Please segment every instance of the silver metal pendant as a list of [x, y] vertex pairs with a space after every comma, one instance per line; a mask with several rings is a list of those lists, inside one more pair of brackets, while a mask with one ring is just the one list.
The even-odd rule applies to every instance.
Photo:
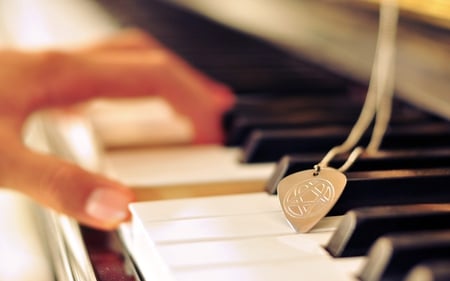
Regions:
[[284, 213], [289, 222], [297, 232], [305, 233], [312, 229], [329, 211], [333, 207], [343, 191], [347, 181], [346, 176], [341, 172], [332, 168], [325, 167], [318, 172], [314, 169], [298, 172], [290, 175], [281, 180], [277, 187], [278, 197]]

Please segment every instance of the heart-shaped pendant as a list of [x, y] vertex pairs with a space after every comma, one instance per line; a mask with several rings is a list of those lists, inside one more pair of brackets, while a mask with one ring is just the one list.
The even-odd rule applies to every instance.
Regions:
[[284, 213], [289, 222], [296, 231], [303, 233], [307, 232], [317, 224], [329, 211], [333, 207], [343, 191], [347, 181], [346, 176], [341, 172], [333, 168], [325, 167], [319, 171], [312, 169], [299, 172], [290, 175], [281, 180], [277, 187], [278, 197]]

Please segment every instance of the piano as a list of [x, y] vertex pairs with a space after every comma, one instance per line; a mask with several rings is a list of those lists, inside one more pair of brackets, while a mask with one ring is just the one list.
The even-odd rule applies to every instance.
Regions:
[[[435, 80], [410, 79], [419, 73], [400, 54], [399, 68], [407, 73], [399, 78], [392, 119], [380, 151], [374, 155], [362, 155], [347, 173], [348, 183], [345, 192], [328, 214], [310, 233], [296, 234], [283, 216], [276, 193], [276, 186], [280, 179], [297, 171], [312, 168], [331, 147], [343, 141], [357, 118], [366, 94], [370, 60], [360, 64], [348, 63], [313, 50], [295, 41], [284, 41], [287, 34], [253, 33], [255, 26], [229, 22], [228, 4], [223, 6], [223, 14], [217, 13], [203, 1], [127, 1], [96, 1], [96, 5], [122, 26], [137, 26], [149, 32], [201, 70], [233, 87], [238, 96], [238, 104], [223, 118], [227, 142], [222, 146], [192, 147], [183, 145], [157, 149], [143, 145], [132, 146], [102, 143], [108, 136], [98, 136], [83, 116], [43, 116], [40, 125], [52, 151], [83, 166], [120, 179], [135, 189], [140, 201], [132, 205], [133, 220], [114, 232], [104, 232], [81, 226], [69, 219], [44, 210], [43, 223], [55, 243], [50, 248], [56, 279], [61, 280], [300, 280], [449, 280], [450, 246], [450, 124], [448, 66], [439, 65], [443, 71]], [[437, 57], [448, 51], [449, 33], [446, 24], [425, 21], [407, 13], [401, 23], [401, 34], [407, 34], [410, 27], [417, 28], [442, 41], [436, 42]], [[355, 18], [370, 19], [361, 24], [369, 29], [377, 21], [376, 6], [356, 4], [350, 0], [347, 7], [326, 3], [343, 12], [355, 13]], [[97, 151], [90, 158], [77, 154], [77, 140], [66, 138], [71, 126], [82, 125]], [[281, 1], [289, 7], [310, 9], [322, 11], [323, 5], [300, 1]], [[365, 54], [355, 54], [355, 59], [372, 51], [374, 37], [360, 44]], [[427, 53], [417, 61], [428, 62], [434, 58]], [[336, 158], [330, 165], [338, 167], [345, 158]], [[434, 93], [424, 93], [422, 88], [431, 84]], [[241, 1], [242, 7], [255, 8], [250, 1]], [[325, 9], [326, 15], [336, 16], [330, 9]], [[367, 134], [361, 141], [367, 143]]]

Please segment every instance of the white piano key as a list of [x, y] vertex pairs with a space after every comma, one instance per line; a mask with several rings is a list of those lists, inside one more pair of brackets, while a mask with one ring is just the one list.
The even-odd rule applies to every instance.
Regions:
[[252, 281], [256, 280], [261, 281], [276, 281], [280, 280], [287, 281], [309, 280], [320, 281], [356, 281], [356, 278], [344, 274], [332, 264], [330, 260], [326, 257], [317, 257], [308, 259], [281, 260], [277, 262], [270, 261], [270, 262], [251, 264], [239, 264], [226, 266], [206, 267], [199, 267], [182, 270], [176, 270], [174, 273], [175, 279], [179, 281], [215, 280], [216, 281], [228, 280]]
[[228, 148], [217, 145], [202, 145], [200, 146], [162, 147], [150, 149], [140, 149], [109, 151], [104, 155], [103, 162], [105, 168], [104, 172], [110, 176], [118, 179], [124, 183], [135, 188], [152, 187], [161, 187], [181, 185], [204, 184], [230, 182], [253, 181], [264, 183], [269, 177], [275, 167], [274, 163], [259, 164], [253, 165], [244, 164], [239, 162], [239, 149], [233, 148]]
[[265, 192], [259, 192], [257, 193], [241, 194], [192, 198], [177, 199], [146, 202], [140, 202], [131, 204], [130, 209], [133, 214], [134, 218], [138, 218], [140, 221], [147, 222], [162, 220], [168, 220], [220, 216], [244, 214], [277, 211], [281, 211], [281, 209], [277, 196], [271, 195]]
[[[256, 235], [267, 235], [295, 233], [284, 217], [281, 210], [276, 196], [262, 192], [248, 194], [179, 199], [135, 203], [130, 206], [133, 213], [133, 219], [131, 224], [124, 227], [130, 231], [132, 237], [134, 237], [133, 247], [138, 251], [147, 247], [144, 243], [173, 243], [189, 241], [193, 239], [228, 239], [238, 237]], [[308, 239], [313, 240], [315, 244], [324, 246], [331, 237], [331, 233], [336, 227], [341, 217], [325, 217], [308, 235]], [[225, 228], [227, 232], [221, 232]]]
[[214, 241], [205, 241], [171, 244], [156, 245], [156, 247], [162, 257], [173, 270], [183, 268], [198, 266], [206, 266], [248, 263], [296, 259], [303, 258], [307, 259], [319, 256], [328, 256], [326, 250], [306, 235], [301, 235], [294, 234], [290, 235], [255, 237], [238, 239]]
[[[127, 246], [145, 277], [168, 278], [179, 270], [191, 269], [195, 267], [220, 266], [233, 266], [239, 263], [260, 262], [271, 260], [277, 262], [281, 260], [289, 262], [293, 259], [305, 258], [306, 261], [318, 257], [329, 259], [331, 258], [323, 248], [324, 242], [329, 239], [331, 232], [326, 232], [325, 228], [316, 232], [305, 234], [297, 234], [293, 233], [286, 235], [276, 235], [236, 238], [226, 238], [222, 240], [208, 240], [202, 239], [194, 241], [159, 241], [152, 239], [152, 233], [143, 234], [143, 230], [139, 233], [128, 233]], [[326, 227], [331, 223], [324, 223]], [[130, 227], [128, 224], [121, 227]]]
[[281, 211], [267, 212], [255, 214], [247, 214], [227, 216], [202, 218], [189, 219], [144, 223], [145, 231], [155, 243], [174, 243], [192, 241], [227, 239], [258, 236], [291, 234], [295, 233], [283, 216], [282, 210]]
[[194, 134], [192, 125], [186, 117], [178, 114], [169, 103], [160, 97], [153, 97], [129, 98], [124, 98], [113, 100], [98, 100], [90, 104], [85, 108], [83, 113], [92, 124], [99, 140], [105, 148], [119, 148], [134, 146], [177, 145], [192, 143]]
[[[178, 273], [182, 271], [196, 276], [210, 273], [198, 272], [191, 272], [195, 267], [203, 268], [214, 267], [214, 272], [225, 265], [232, 267], [241, 264], [264, 263], [270, 260], [275, 262], [297, 260], [304, 258], [308, 260], [319, 257], [328, 261], [332, 259], [323, 247], [330, 238], [341, 217], [326, 217], [308, 234], [297, 234], [290, 226], [280, 208], [277, 196], [261, 192], [258, 193], [165, 200], [158, 201], [134, 203], [131, 207], [133, 214], [132, 224], [122, 226], [130, 229], [128, 247], [146, 277], [166, 277], [175, 274], [178, 281]], [[247, 271], [252, 269], [239, 267], [239, 270]]]
[[332, 260], [335, 267], [339, 269], [340, 271], [349, 276], [359, 276], [360, 273], [367, 259], [365, 256], [359, 256], [357, 257], [333, 258], [335, 259]]
[[30, 281], [31, 280], [40, 281], [53, 280], [53, 267], [49, 258], [48, 249], [41, 236], [40, 230], [37, 224], [37, 216], [35, 213], [36, 206], [26, 197], [18, 193], [3, 188], [0, 192], [0, 280]]

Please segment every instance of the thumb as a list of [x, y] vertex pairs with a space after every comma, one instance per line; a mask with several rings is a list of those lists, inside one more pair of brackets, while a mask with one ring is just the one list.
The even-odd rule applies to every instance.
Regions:
[[0, 162], [7, 165], [0, 165], [0, 175], [3, 183], [16, 189], [26, 194], [37, 201], [57, 211], [71, 216], [83, 224], [102, 229], [113, 229], [121, 222], [129, 218], [128, 204], [135, 199], [132, 191], [118, 183], [102, 176], [88, 172], [73, 164], [65, 162], [55, 157], [48, 155], [41, 155], [22, 146], [2, 152], [3, 158]]

